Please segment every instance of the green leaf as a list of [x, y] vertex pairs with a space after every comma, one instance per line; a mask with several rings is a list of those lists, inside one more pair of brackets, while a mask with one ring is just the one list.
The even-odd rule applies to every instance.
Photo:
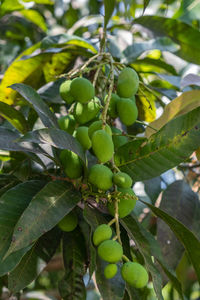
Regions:
[[[173, 100], [168, 104], [166, 105], [162, 114], [159, 118], [151, 123], [152, 127], [158, 130], [171, 120], [176, 117], [186, 113], [200, 106], [200, 92], [199, 90], [195, 90], [193, 91], [189, 91], [185, 92], [181, 95]], [[146, 136], [149, 137], [156, 132], [152, 129], [148, 127], [147, 129], [146, 127]]]
[[[172, 217], [175, 218], [182, 223], [189, 229], [193, 231], [193, 225], [196, 211], [199, 210], [200, 213], [200, 204], [198, 199], [198, 195], [193, 192], [188, 184], [182, 180], [178, 180], [169, 185], [163, 194], [160, 206], [160, 208], [167, 213]], [[175, 270], [181, 258], [184, 251], [184, 248], [176, 238], [174, 234], [167, 225], [166, 223], [159, 219], [158, 218], [157, 225], [157, 239], [161, 247], [163, 256], [168, 265]]]
[[42, 4], [53, 5], [54, 3], [54, 1], [52, 0], [23, 0], [23, 2], [32, 2], [32, 1], [38, 4]]
[[28, 130], [28, 126], [27, 122], [22, 113], [9, 105], [5, 103], [1, 102], [0, 103], [0, 115], [4, 118], [8, 120], [16, 129], [23, 133], [24, 133]]
[[22, 5], [20, 1], [16, 0], [4, 0], [0, 5], [0, 16], [2, 16], [6, 14], [6, 13], [10, 13], [10, 12], [19, 10], [24, 9], [24, 5]]
[[0, 272], [0, 276], [4, 276], [5, 275], [9, 272], [13, 270], [20, 262], [24, 255], [30, 250], [32, 246], [28, 246], [13, 253], [7, 257], [7, 258], [0, 262], [1, 266]]
[[152, 277], [154, 287], [158, 300], [163, 300], [162, 291], [162, 279], [159, 271], [156, 266], [153, 262], [151, 256], [152, 255], [149, 243], [143, 234], [140, 227], [139, 226], [138, 222], [130, 215], [126, 217], [120, 220], [120, 221], [122, 225], [126, 230], [129, 235], [135, 242], [137, 246], [145, 261], [145, 264]]
[[40, 28], [45, 32], [47, 31], [47, 27], [45, 21], [43, 17], [38, 11], [31, 9], [24, 9], [26, 10], [21, 10], [20, 13], [21, 14], [27, 19], [38, 26]]
[[[31, 244], [42, 235], [46, 232], [53, 228], [65, 215], [69, 213], [80, 200], [80, 196], [79, 192], [75, 190], [71, 184], [61, 181], [52, 181], [47, 184], [33, 199], [17, 223], [14, 230], [11, 245], [6, 255], [7, 256], [11, 253], [23, 248]], [[19, 227], [21, 229], [19, 232]]]
[[63, 279], [59, 283], [59, 289], [62, 299], [67, 300], [86, 300], [86, 291], [85, 286], [83, 281], [83, 277], [86, 272], [87, 260], [86, 250], [85, 245], [85, 241], [83, 235], [80, 230], [81, 229], [76, 228], [73, 232], [64, 233], [62, 242], [63, 248], [62, 250], [63, 254], [63, 258], [65, 270], [65, 274]]
[[116, 1], [114, 0], [108, 0], [110, 1], [104, 0], [104, 8], [105, 12], [104, 21], [104, 27], [106, 28], [109, 21], [113, 13], [115, 7]]
[[35, 279], [44, 268], [50, 260], [54, 254], [60, 242], [61, 234], [60, 229], [54, 228], [49, 232], [42, 236], [26, 254], [21, 261], [17, 266], [8, 276], [8, 287], [11, 292], [15, 293], [23, 289]]
[[199, 282], [200, 282], [200, 242], [192, 232], [180, 222], [162, 210], [150, 204], [143, 201], [142, 202], [150, 208], [155, 215], [163, 220], [171, 229], [179, 240], [180, 240], [184, 247], [193, 266], [196, 272], [197, 277]]
[[158, 197], [162, 190], [161, 187], [161, 183], [162, 181], [160, 176], [158, 177], [157, 177], [144, 181], [144, 186], [146, 194], [148, 195], [151, 200], [151, 202], [153, 205], [156, 201]]
[[48, 144], [57, 148], [62, 149], [67, 149], [72, 151], [75, 153], [85, 162], [85, 156], [84, 152], [82, 148], [75, 138], [66, 132], [62, 130], [53, 128], [48, 128], [50, 129], [43, 128], [45, 129], [34, 130], [36, 131], [29, 132], [19, 139], [18, 138], [18, 142], [23, 145], [24, 142], [32, 142], [38, 144]]
[[178, 10], [173, 16], [174, 19], [179, 19], [184, 22], [192, 25], [192, 21], [195, 20], [199, 20], [200, 12], [200, 5], [199, 1], [187, 0], [182, 0], [181, 3], [181, 4]]
[[149, 4], [151, 0], [143, 0], [143, 15], [145, 11]]
[[142, 16], [142, 17], [135, 19], [133, 23], [139, 24], [147, 28], [157, 36], [166, 37], [172, 38], [171, 39], [180, 46], [180, 50], [176, 52], [176, 56], [177, 55], [189, 62], [197, 64], [200, 64], [200, 44], [196, 41], [200, 40], [200, 31], [191, 26], [180, 21], [175, 19], [158, 16]]
[[152, 178], [157, 176], [169, 169], [173, 168], [188, 158], [200, 145], [200, 108], [196, 108], [188, 113], [180, 116], [172, 120], [159, 130], [158, 132], [151, 136], [149, 140], [144, 145], [143, 141], [136, 141], [130, 142], [118, 149], [115, 155], [115, 163], [121, 170], [127, 173], [132, 177], [134, 181], [140, 181]]
[[5, 128], [1, 127], [0, 130], [0, 149], [4, 150], [13, 151], [19, 151], [30, 152], [47, 155], [47, 153], [41, 148], [36, 144], [28, 142], [22, 143], [24, 144], [20, 146], [15, 140], [19, 139], [20, 136], [18, 132]]
[[129, 64], [134, 62], [140, 55], [146, 51], [157, 49], [163, 51], [176, 52], [179, 48], [179, 46], [171, 41], [172, 40], [166, 37], [162, 37], [162, 38], [153, 39], [145, 42], [137, 43], [130, 45], [123, 51], [123, 55], [124, 57], [122, 60], [123, 63]]
[[71, 45], [78, 46], [78, 47], [85, 48], [95, 54], [96, 52], [97, 54], [97, 50], [93, 45], [83, 38], [76, 36], [77, 35], [59, 34], [61, 35], [53, 36], [48, 36], [43, 39], [41, 43], [41, 49], [45, 50], [46, 49], [50, 49], [56, 47], [57, 47], [61, 48], [67, 45]]
[[44, 186], [44, 182], [36, 180], [37, 181], [29, 181], [18, 185], [12, 188], [0, 197], [0, 261], [1, 261], [9, 247], [11, 240], [13, 231], [16, 224], [24, 210], [28, 207], [29, 204], [32, 199], [39, 191]]
[[42, 100], [38, 93], [30, 86], [20, 83], [18, 84], [14, 84], [9, 87], [15, 90], [21, 94], [21, 96], [25, 98], [29, 103], [33, 105], [34, 108], [38, 114], [41, 120], [46, 127], [58, 127], [57, 120], [55, 116], [50, 110], [46, 103]]
[[131, 64], [132, 67], [138, 72], [142, 72], [142, 73], [146, 72], [150, 72], [151, 74], [152, 70], [153, 70], [160, 73], [164, 71], [163, 70], [168, 72], [174, 75], [177, 75], [177, 73], [174, 67], [161, 59], [155, 59], [148, 57], [143, 58], [145, 59], [138, 59]]

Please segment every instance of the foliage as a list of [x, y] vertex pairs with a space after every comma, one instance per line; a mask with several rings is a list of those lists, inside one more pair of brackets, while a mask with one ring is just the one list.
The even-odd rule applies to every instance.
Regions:
[[[199, 4], [192, 1], [126, 1], [101, 1], [87, 0], [83, 5], [82, 1], [55, 1], [49, 0], [21, 1], [1, 0], [0, 5], [0, 195], [0, 291], [4, 287], [2, 297], [14, 295], [35, 299], [58, 299], [50, 293], [53, 288], [64, 299], [103, 299], [129, 300], [196, 299], [200, 296], [197, 285], [200, 280], [200, 243], [199, 162], [194, 152], [200, 148], [200, 76], [200, 59]], [[95, 149], [85, 151], [77, 137], [59, 127], [59, 118], [73, 113], [75, 104], [70, 105], [64, 101], [59, 92], [60, 85], [67, 79], [72, 79], [81, 75], [92, 82], [95, 89], [103, 126], [108, 123], [105, 143], [99, 147], [98, 141]], [[88, 181], [90, 168], [97, 163], [97, 158], [114, 172], [124, 172], [130, 176], [134, 192], [131, 199], [137, 203], [132, 213], [120, 219], [117, 202], [121, 194], [117, 188], [108, 191], [100, 190], [96, 177]], [[117, 91], [118, 77], [123, 68], [133, 68], [139, 76], [139, 88], [133, 100], [138, 114], [136, 122], [126, 127], [127, 115], [117, 119], [110, 114], [112, 93]], [[98, 225], [109, 223], [115, 237], [123, 246], [123, 258], [117, 265], [118, 271], [114, 278], [106, 279], [104, 275], [105, 263], [98, 256], [93, 241], [93, 234]], [[149, 284], [140, 290], [124, 282], [120, 273], [123, 260], [132, 260], [144, 266], [150, 275]], [[70, 161], [63, 162], [61, 158], [62, 151], [71, 151], [81, 166], [82, 178], [75, 179], [65, 174]], [[62, 232], [58, 223], [73, 210], [78, 217], [78, 226], [71, 232]], [[116, 137], [127, 137], [113, 153], [112, 139], [109, 134]], [[109, 213], [105, 204], [114, 199], [114, 220]], [[61, 262], [59, 270], [51, 270], [51, 263], [57, 257]], [[108, 139], [110, 157], [104, 160]], [[91, 122], [79, 125], [75, 126], [89, 126]], [[37, 296], [30, 296], [33, 291]], [[115, 134], [114, 126], [118, 128]]]

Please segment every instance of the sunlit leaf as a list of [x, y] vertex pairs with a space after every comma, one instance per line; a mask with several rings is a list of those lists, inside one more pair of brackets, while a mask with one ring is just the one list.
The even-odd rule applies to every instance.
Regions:
[[166, 18], [161, 16], [142, 16], [142, 17], [135, 19], [133, 23], [139, 24], [147, 28], [155, 34], [155, 36], [168, 37], [172, 39], [176, 43], [180, 46], [180, 50], [176, 52], [176, 56], [177, 55], [191, 63], [200, 64], [200, 44], [196, 41], [200, 41], [200, 34], [199, 30], [198, 30], [193, 27], [178, 20], [170, 18]]
[[27, 122], [22, 113], [14, 108], [7, 104], [6, 103], [0, 102], [0, 115], [4, 118], [8, 120], [13, 126], [21, 132], [24, 133], [28, 130], [28, 126]]
[[[167, 105], [166, 105], [162, 114], [158, 119], [151, 123], [152, 127], [158, 130], [161, 128], [171, 120], [176, 117], [186, 113], [200, 106], [200, 92], [199, 90], [195, 90], [193, 91], [189, 91], [185, 92], [180, 96], [176, 98]], [[153, 134], [155, 133], [155, 131], [147, 126], [146, 131], [146, 136], [149, 137]]]
[[27, 19], [38, 26], [39, 27], [45, 32], [47, 31], [47, 27], [45, 21], [43, 17], [38, 11], [31, 9], [27, 9], [25, 10], [21, 10], [20, 13]]

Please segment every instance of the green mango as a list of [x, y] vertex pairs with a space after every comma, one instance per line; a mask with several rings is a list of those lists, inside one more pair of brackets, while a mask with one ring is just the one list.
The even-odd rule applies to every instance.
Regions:
[[117, 273], [117, 271], [118, 269], [116, 264], [109, 264], [105, 267], [104, 271], [104, 275], [106, 279], [110, 279], [114, 277]]
[[63, 130], [67, 132], [72, 135], [75, 129], [76, 123], [75, 119], [74, 119], [73, 115], [66, 115], [68, 116], [63, 116], [58, 119], [58, 124], [61, 130]]
[[91, 145], [91, 141], [88, 134], [88, 127], [84, 126], [82, 126], [77, 128], [75, 136], [76, 138], [85, 150], [90, 149], [92, 144]]
[[120, 119], [123, 124], [129, 126], [133, 124], [136, 120], [138, 116], [138, 110], [136, 105], [131, 99], [125, 98], [120, 98], [120, 99], [117, 103], [117, 108], [118, 114]]
[[62, 99], [69, 105], [70, 105], [75, 101], [74, 98], [70, 92], [71, 80], [67, 80], [65, 81], [60, 85], [59, 92]]
[[64, 169], [65, 172], [68, 177], [72, 179], [76, 179], [82, 176], [83, 172], [83, 167], [82, 162], [78, 155], [75, 153], [69, 150], [62, 150], [60, 156], [60, 160], [63, 165]]
[[99, 255], [101, 259], [110, 263], [115, 263], [121, 260], [123, 254], [123, 250], [121, 245], [116, 241], [112, 240], [106, 240], [99, 245], [98, 250], [98, 255]]
[[112, 230], [110, 226], [106, 224], [102, 224], [100, 225], [99, 225], [96, 229], [93, 234], [93, 242], [95, 246], [97, 246], [102, 242], [106, 240], [109, 240], [111, 238], [112, 234]]
[[99, 189], [103, 190], [107, 190], [111, 188], [113, 184], [112, 181], [113, 174], [111, 170], [107, 167], [103, 165], [99, 164], [95, 164], [97, 165], [94, 165], [90, 168], [88, 177], [88, 181]]
[[77, 215], [73, 212], [71, 212], [65, 216], [58, 224], [59, 228], [63, 231], [68, 232], [72, 231], [77, 227], [78, 221]]
[[[108, 115], [112, 118], [114, 119], [117, 118], [118, 115], [117, 110], [117, 101], [121, 98], [116, 94], [113, 93], [112, 92], [111, 97], [108, 109]], [[109, 95], [106, 95], [104, 101], [105, 105], [106, 104], [108, 96]]]
[[86, 104], [78, 103], [75, 106], [74, 113], [74, 117], [76, 121], [80, 124], [84, 124], [90, 121], [95, 118], [98, 113], [99, 113], [101, 106], [100, 100], [96, 97], [95, 98]]
[[[119, 197], [120, 201], [118, 203], [118, 210], [119, 218], [123, 218], [130, 214], [133, 209], [134, 209], [136, 202], [136, 198], [135, 194], [131, 188], [118, 188], [118, 192], [119, 190], [121, 193]], [[110, 213], [113, 217], [115, 214], [115, 206], [114, 201], [112, 202], [108, 202], [107, 206]], [[131, 197], [128, 196], [135, 196], [135, 200]]]
[[114, 151], [114, 145], [111, 136], [104, 130], [98, 130], [93, 134], [92, 139], [92, 148], [94, 152], [94, 153], [99, 160], [100, 162], [104, 163], [108, 161], [113, 157]]
[[86, 103], [92, 99], [93, 99], [95, 95], [95, 91], [94, 87], [90, 81], [88, 79], [79, 77], [74, 79], [73, 79], [71, 84], [70, 87], [70, 92], [76, 101], [82, 103]]
[[[92, 137], [95, 131], [96, 132], [97, 130], [101, 130], [103, 126], [103, 121], [101, 120], [99, 120], [94, 122], [89, 126], [88, 133], [90, 138], [92, 138]], [[105, 130], [111, 137], [112, 135], [112, 131], [109, 125], [107, 124], [106, 123]]]
[[146, 286], [148, 282], [149, 278], [148, 274], [146, 270], [141, 264], [134, 262], [127, 262], [122, 266], [121, 271], [122, 278], [127, 282], [127, 283], [136, 288], [142, 288]]
[[139, 85], [139, 78], [137, 74], [134, 69], [133, 69], [129, 67], [125, 67], [120, 73], [118, 77], [117, 88], [117, 93], [120, 97], [129, 98], [134, 95], [135, 95], [138, 89]]
[[118, 187], [123, 188], [130, 188], [132, 185], [132, 180], [130, 176], [126, 173], [122, 172], [118, 172], [113, 174], [113, 183], [117, 185]]

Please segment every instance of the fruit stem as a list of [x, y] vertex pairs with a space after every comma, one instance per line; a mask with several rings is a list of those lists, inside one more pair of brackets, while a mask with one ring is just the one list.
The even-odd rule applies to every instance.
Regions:
[[115, 223], [115, 222], [116, 221], [114, 217], [107, 225], [110, 226]]
[[116, 232], [119, 243], [122, 244], [121, 238], [120, 235], [120, 230], [119, 221], [118, 206], [118, 198], [116, 198], [115, 201], [115, 220]]
[[129, 262], [130, 261], [127, 256], [123, 255], [122, 258], [124, 261]]
[[138, 120], [134, 121], [139, 124], [141, 124], [148, 127], [157, 132], [158, 130], [148, 124], [147, 124], [144, 122]]
[[122, 133], [112, 133], [113, 136], [124, 136], [136, 139], [147, 139], [143, 137], [139, 137], [135, 135], [131, 135], [124, 133], [126, 134]]
[[105, 128], [106, 124], [107, 113], [110, 102], [111, 97], [114, 86], [114, 69], [113, 64], [112, 57], [110, 54], [110, 84], [109, 88], [108, 95], [104, 109], [102, 112], [103, 129]]
[[114, 172], [118, 171], [116, 172], [120, 172], [120, 169], [115, 165], [114, 158], [112, 158], [111, 161], [112, 166], [116, 171]]
[[116, 236], [118, 235], [114, 236], [112, 240], [114, 240], [114, 241], [118, 239], [118, 236]]

